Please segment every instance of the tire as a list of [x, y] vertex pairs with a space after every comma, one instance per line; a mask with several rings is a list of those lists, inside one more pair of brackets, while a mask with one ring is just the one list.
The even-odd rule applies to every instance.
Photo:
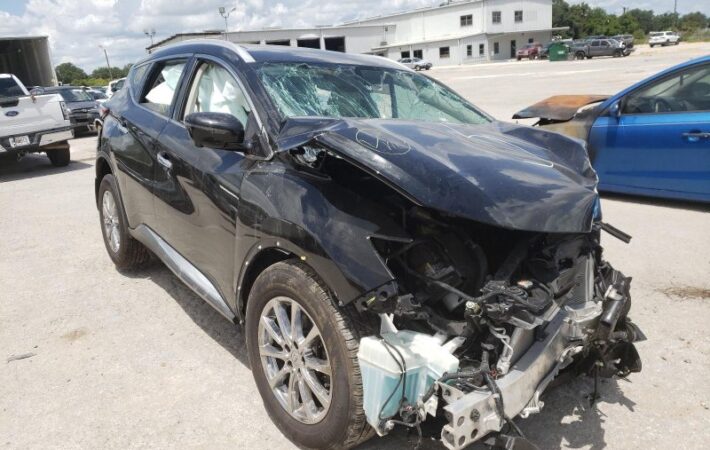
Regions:
[[679, 45], [679, 41], [675, 41], [674, 44], [675, 45]]
[[586, 55], [582, 52], [579, 52], [575, 54], [576, 59], [581, 60], [583, 60], [584, 59]]
[[[304, 448], [333, 449], [345, 449], [350, 448], [372, 437], [375, 433], [366, 421], [363, 405], [363, 388], [357, 357], [360, 336], [343, 309], [337, 307], [329, 290], [311, 268], [297, 260], [290, 260], [272, 265], [259, 275], [251, 289], [246, 310], [246, 345], [253, 375], [269, 416], [286, 437]], [[280, 330], [276, 317], [277, 305], [281, 305], [289, 318], [294, 308], [300, 308], [303, 326], [301, 336], [312, 333], [304, 328], [310, 324], [320, 333], [311, 344], [328, 363], [321, 366], [330, 368], [330, 376], [304, 367], [306, 359], [297, 355], [313, 350], [298, 348], [299, 344], [289, 343], [291, 328], [288, 324], [284, 326], [289, 332], [274, 331], [287, 342], [281, 347], [267, 330], [263, 317], [268, 317], [276, 330]], [[329, 396], [329, 405], [326, 409], [323, 403], [314, 404], [316, 419], [304, 424], [305, 419], [296, 417], [299, 409], [291, 413], [284, 397], [277, 397], [268, 381], [276, 379], [287, 393], [292, 381], [305, 380], [304, 372], [319, 376], [318, 380]], [[266, 343], [285, 356], [287, 350], [291, 356], [280, 358], [261, 355], [260, 350]], [[294, 398], [296, 402], [303, 399], [300, 389]], [[290, 372], [278, 377], [287, 365]], [[312, 399], [314, 395], [315, 390], [310, 390]]]
[[414, 70], [416, 71], [420, 71], [421, 69], [421, 67], [419, 66], [415, 66]]
[[[117, 268], [123, 270], [129, 270], [139, 268], [150, 260], [150, 252], [139, 242], [128, 233], [128, 223], [125, 212], [115, 179], [112, 174], [106, 174], [101, 181], [98, 193], [98, 203], [101, 229], [104, 242], [107, 252]], [[104, 204], [105, 196], [110, 196], [113, 203], [113, 208], [108, 204]], [[116, 239], [117, 235], [117, 245], [112, 245], [112, 239]]]
[[535, 59], [535, 55], [530, 55], [529, 58], [529, 60], [533, 60]]
[[52, 165], [56, 167], [64, 167], [68, 165], [71, 159], [70, 152], [70, 148], [68, 144], [64, 144], [66, 145], [60, 148], [48, 149], [46, 153]]

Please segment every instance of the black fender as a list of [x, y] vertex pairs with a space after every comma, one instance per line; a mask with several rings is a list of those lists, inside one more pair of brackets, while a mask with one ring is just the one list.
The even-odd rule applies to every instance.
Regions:
[[[248, 297], [245, 281], [248, 277], [250, 264], [258, 259], [261, 252], [281, 252], [285, 257], [297, 257], [313, 268], [330, 289], [340, 305], [345, 305], [378, 288], [393, 283], [394, 277], [370, 241], [371, 236], [395, 240], [410, 241], [409, 237], [386, 213], [382, 206], [347, 189], [325, 176], [321, 177], [302, 171], [287, 161], [278, 162], [273, 160], [267, 164], [259, 164], [243, 179], [237, 229], [237, 244], [235, 259], [238, 274], [235, 280], [236, 301], [235, 310], [241, 313]], [[284, 155], [282, 160], [289, 160], [290, 156]]]

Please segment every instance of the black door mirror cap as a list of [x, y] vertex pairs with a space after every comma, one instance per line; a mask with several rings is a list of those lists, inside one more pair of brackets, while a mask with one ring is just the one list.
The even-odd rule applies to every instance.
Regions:
[[184, 120], [185, 125], [194, 143], [198, 147], [205, 147], [228, 150], [246, 151], [248, 146], [244, 141], [244, 137], [245, 133], [244, 126], [236, 117], [228, 113], [210, 112], [198, 112], [187, 115]]

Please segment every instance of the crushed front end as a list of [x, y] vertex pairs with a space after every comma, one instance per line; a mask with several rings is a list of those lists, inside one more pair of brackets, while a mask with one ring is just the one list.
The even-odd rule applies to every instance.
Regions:
[[521, 232], [494, 228], [463, 220], [445, 219], [418, 209], [408, 215], [407, 228], [415, 237], [408, 243], [372, 238], [373, 244], [396, 278], [399, 292], [394, 296], [373, 296], [359, 300], [359, 309], [380, 314], [383, 324], [379, 335], [363, 339], [360, 351], [366, 409], [370, 424], [382, 435], [398, 424], [416, 428], [429, 416], [444, 415], [448, 422], [441, 431], [441, 441], [449, 449], [459, 449], [488, 436], [488, 443], [507, 449], [519, 437], [513, 435], [518, 428], [510, 419], [539, 412], [545, 404], [540, 397], [553, 380], [563, 373], [596, 377], [624, 377], [641, 369], [641, 362], [633, 343], [644, 336], [629, 318], [631, 280], [605, 262], [599, 242], [602, 225], [599, 221], [590, 233], [570, 234]]

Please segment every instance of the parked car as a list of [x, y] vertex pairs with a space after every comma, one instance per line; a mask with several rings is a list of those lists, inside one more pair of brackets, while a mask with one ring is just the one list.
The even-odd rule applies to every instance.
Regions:
[[110, 99], [113, 95], [116, 92], [122, 88], [125, 82], [126, 78], [124, 78], [126, 77], [110, 81], [108, 85], [105, 88], [105, 92], [108, 98]]
[[68, 117], [69, 113], [61, 97], [53, 94], [47, 94], [43, 95], [36, 91], [29, 92], [18, 78], [11, 74], [0, 74], [0, 155], [13, 155], [18, 159], [29, 153], [46, 153], [52, 164], [56, 166], [66, 166], [70, 161], [70, 147], [67, 141], [73, 137], [72, 128]]
[[397, 61], [410, 69], [418, 70], [430, 70], [433, 64], [428, 61], [420, 58], [403, 58]]
[[517, 60], [519, 61], [524, 58], [531, 59], [535, 59], [538, 57], [541, 47], [540, 43], [530, 43], [525, 45], [521, 48], [517, 50], [516, 55]]
[[599, 189], [603, 191], [642, 195], [654, 197], [710, 202], [710, 55], [668, 69], [644, 80], [612, 96], [560, 96], [550, 98], [517, 113], [514, 118], [540, 118], [538, 125], [550, 130], [564, 133], [587, 141], [591, 161], [600, 179]]
[[240, 46], [227, 41], [197, 40], [160, 49], [132, 67], [125, 86], [110, 101], [97, 151], [95, 193], [106, 252], [118, 268], [136, 268], [153, 254], [221, 314], [245, 327], [246, 348], [257, 388], [271, 419], [289, 439], [306, 448], [349, 448], [402, 422], [415, 428], [430, 415], [446, 415], [442, 439], [447, 448], [460, 449], [492, 433], [506, 433], [510, 418], [540, 411], [539, 396], [558, 373], [626, 376], [641, 369], [632, 341], [643, 337], [628, 318], [630, 280], [602, 260], [601, 230], [626, 237], [602, 221], [595, 174], [579, 141], [554, 133], [496, 121], [439, 82], [381, 57], [288, 47]]
[[670, 31], [663, 31], [659, 32], [649, 32], [649, 45], [651, 48], [657, 45], [663, 46], [672, 45], [677, 45], [680, 41], [680, 36], [676, 32]]
[[85, 92], [89, 94], [97, 104], [100, 104], [107, 100], [108, 100], [108, 96], [101, 90], [97, 90], [92, 88], [91, 89], [85, 88]]
[[594, 57], [605, 56], [611, 56], [615, 57], [628, 56], [629, 52], [622, 43], [613, 39], [593, 39], [587, 41], [583, 44], [578, 44], [573, 47], [574, 55], [576, 59], [590, 59]]
[[63, 99], [69, 112], [69, 118], [74, 129], [75, 133], [88, 131], [95, 132], [94, 121], [99, 114], [97, 103], [92, 96], [81, 87], [64, 85], [66, 86], [49, 87], [41, 88], [44, 93], [55, 93], [60, 95]]

